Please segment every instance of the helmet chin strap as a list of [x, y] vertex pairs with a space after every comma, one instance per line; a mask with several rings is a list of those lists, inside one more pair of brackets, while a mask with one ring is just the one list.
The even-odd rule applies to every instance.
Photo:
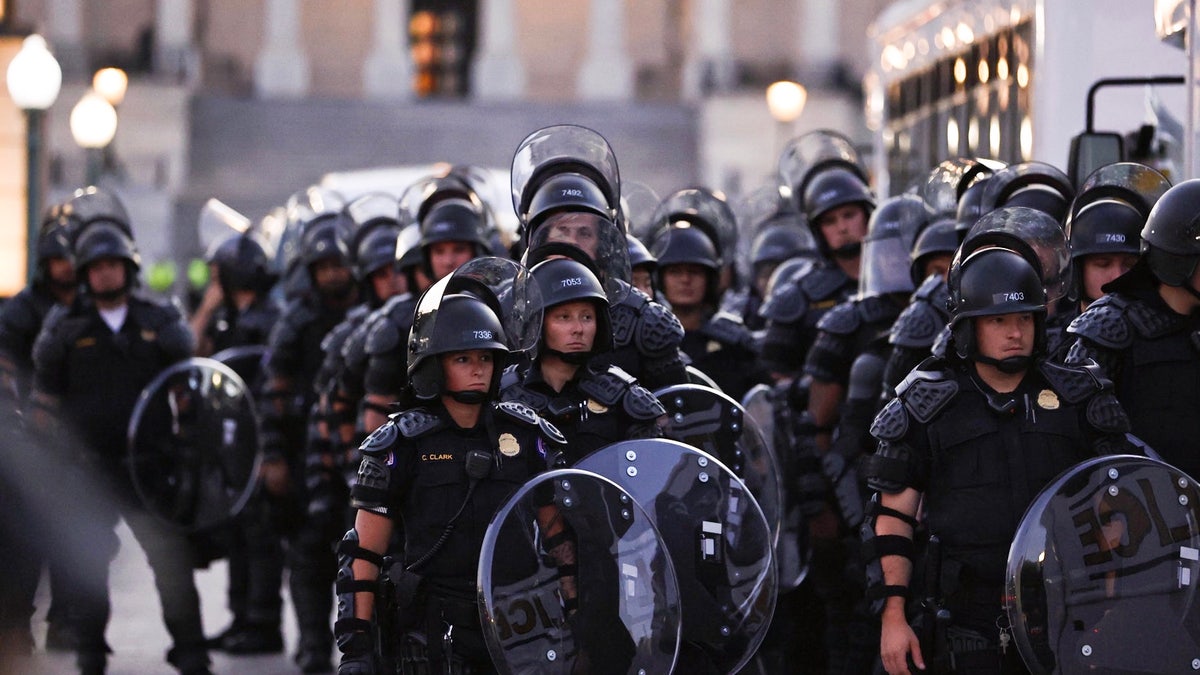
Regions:
[[980, 355], [975, 355], [974, 360], [978, 362], [994, 366], [1002, 372], [1008, 374], [1016, 374], [1028, 369], [1032, 364], [1033, 360], [1032, 356], [1015, 356], [1002, 359], [997, 359]]
[[449, 391], [445, 392], [454, 400], [459, 403], [471, 405], [476, 405], [484, 403], [488, 400], [488, 392], [475, 390], [468, 390], [466, 391]]
[[569, 365], [582, 366], [587, 364], [590, 360], [593, 354], [592, 350], [569, 352], [564, 352], [548, 348], [542, 348], [543, 355], [556, 357]]
[[835, 258], [844, 259], [850, 259], [859, 256], [862, 250], [862, 242], [857, 242], [844, 245], [835, 249], [831, 250], [831, 256]]

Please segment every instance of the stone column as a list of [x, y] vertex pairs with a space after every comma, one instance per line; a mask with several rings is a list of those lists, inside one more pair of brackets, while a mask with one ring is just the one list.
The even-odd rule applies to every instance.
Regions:
[[71, 76], [86, 76], [89, 82], [91, 78], [86, 49], [83, 38], [83, 9], [81, 0], [47, 0], [45, 6], [47, 21], [45, 36], [63, 72], [65, 79]]
[[516, 49], [516, 20], [513, 0], [482, 0], [478, 5], [480, 13], [480, 41], [472, 68], [471, 83], [473, 98], [484, 100], [517, 100], [523, 96], [526, 83], [524, 66]]
[[577, 98], [581, 100], [631, 100], [635, 94], [633, 65], [626, 51], [623, 0], [590, 0], [589, 24], [583, 29], [589, 40], [585, 57], [577, 77]]
[[156, 74], [165, 75], [178, 82], [193, 83], [199, 80], [199, 57], [193, 41], [194, 8], [192, 0], [156, 0], [156, 12], [154, 58], [154, 70]]
[[265, 16], [264, 45], [255, 64], [255, 87], [257, 95], [264, 98], [300, 98], [307, 94], [310, 83], [310, 70], [307, 58], [301, 49], [300, 4], [297, 0], [267, 0]]
[[711, 92], [727, 90], [733, 86], [736, 76], [736, 68], [732, 50], [729, 28], [732, 24], [730, 14], [730, 0], [697, 0], [694, 8], [693, 47], [688, 53], [683, 68], [681, 90], [684, 98], [693, 100]]
[[808, 0], [800, 6], [797, 31], [801, 72], [822, 77], [826, 76], [837, 63], [839, 59], [839, 6], [837, 0]]
[[364, 64], [363, 83], [365, 97], [371, 99], [404, 100], [412, 97], [412, 72], [407, 35], [409, 4], [406, 0], [374, 0], [373, 47]]

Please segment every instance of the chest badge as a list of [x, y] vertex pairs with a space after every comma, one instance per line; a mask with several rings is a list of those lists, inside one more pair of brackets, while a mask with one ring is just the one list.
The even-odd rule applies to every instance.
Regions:
[[594, 414], [601, 414], [606, 412], [610, 409], [608, 407], [593, 399], [589, 398], [586, 402], [586, 406], [589, 411]]
[[501, 433], [498, 439], [498, 444], [501, 454], [506, 457], [513, 457], [519, 454], [520, 450], [520, 445], [516, 438], [510, 433]]
[[157, 337], [157, 332], [150, 330], [141, 330], [141, 336], [142, 340], [146, 342], [154, 342]]
[[1044, 389], [1038, 394], [1037, 401], [1038, 406], [1046, 410], [1057, 410], [1060, 406], [1060, 402], [1058, 396], [1051, 389]]

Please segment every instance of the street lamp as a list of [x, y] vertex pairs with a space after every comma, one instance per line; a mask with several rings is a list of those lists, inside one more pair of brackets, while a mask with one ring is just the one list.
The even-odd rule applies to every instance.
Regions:
[[36, 267], [36, 253], [40, 208], [42, 129], [45, 111], [55, 102], [60, 91], [62, 79], [61, 69], [55, 57], [51, 54], [43, 37], [34, 33], [25, 39], [21, 48], [10, 63], [6, 75], [6, 83], [11, 99], [26, 114], [26, 149], [27, 169], [26, 173], [27, 241], [27, 278], [31, 281]]
[[76, 143], [85, 150], [87, 157], [87, 184], [91, 185], [99, 181], [101, 157], [97, 154], [110, 143], [115, 135], [118, 121], [116, 112], [112, 105], [99, 94], [94, 91], [88, 91], [73, 108], [69, 120], [71, 132]]
[[96, 71], [93, 78], [93, 89], [116, 109], [122, 103], [128, 88], [128, 76], [121, 68], [108, 67]]
[[777, 154], [782, 151], [782, 146], [791, 134], [792, 126], [796, 119], [801, 115], [807, 100], [807, 91], [803, 86], [795, 82], [783, 80], [772, 83], [766, 90], [766, 100], [769, 112], [776, 121], [776, 129], [777, 141]]

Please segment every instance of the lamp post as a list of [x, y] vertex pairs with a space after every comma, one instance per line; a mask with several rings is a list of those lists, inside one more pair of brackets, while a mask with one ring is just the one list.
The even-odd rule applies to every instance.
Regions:
[[776, 122], [776, 146], [775, 150], [776, 158], [780, 154], [791, 133], [793, 124], [800, 116], [805, 106], [807, 98], [807, 91], [803, 86], [795, 82], [783, 80], [772, 83], [766, 90], [766, 100], [769, 112]]
[[62, 76], [61, 69], [55, 57], [51, 54], [43, 37], [34, 33], [25, 39], [21, 48], [10, 63], [6, 75], [6, 82], [9, 94], [15, 104], [24, 111], [26, 118], [26, 167], [27, 255], [26, 269], [28, 279], [32, 280], [36, 265], [37, 256], [36, 252], [41, 206], [41, 157], [44, 114], [57, 98], [61, 88]]
[[97, 182], [101, 173], [101, 151], [110, 144], [115, 135], [118, 121], [116, 112], [113, 106], [99, 94], [94, 91], [88, 91], [73, 108], [69, 120], [71, 132], [75, 142], [86, 152], [87, 166], [86, 182], [91, 186]]

